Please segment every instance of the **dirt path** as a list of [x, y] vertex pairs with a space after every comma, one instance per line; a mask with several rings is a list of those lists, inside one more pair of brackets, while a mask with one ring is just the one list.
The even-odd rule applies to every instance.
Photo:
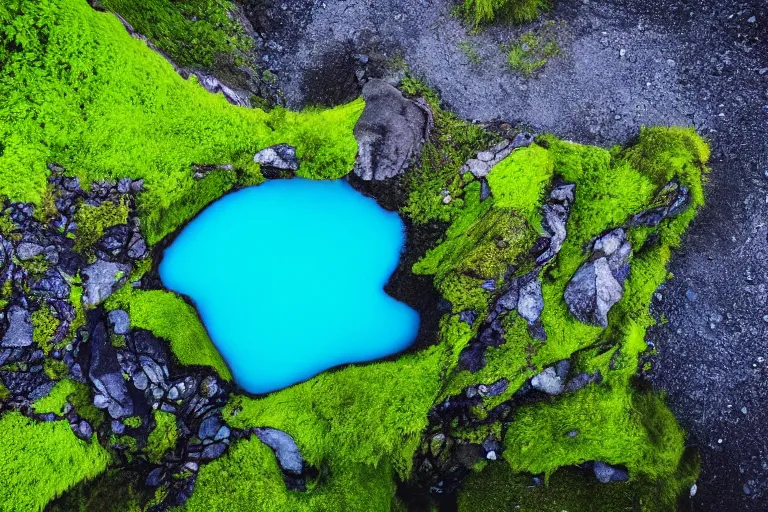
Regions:
[[[651, 334], [660, 354], [655, 360], [654, 383], [668, 391], [670, 404], [704, 458], [698, 492], [689, 505], [694, 510], [767, 510], [768, 502], [768, 240], [768, 6], [759, 0], [738, 3], [713, 0], [561, 0], [547, 18], [562, 24], [559, 30], [563, 54], [551, 60], [539, 75], [527, 80], [511, 72], [499, 47], [529, 28], [496, 27], [472, 36], [450, 14], [450, 4], [444, 0], [338, 1], [266, 0], [267, 7], [249, 9], [256, 29], [272, 35], [267, 55], [291, 106], [340, 102], [358, 94], [356, 72], [378, 73], [379, 64], [399, 55], [441, 95], [446, 105], [465, 118], [483, 120], [501, 119], [582, 142], [607, 146], [628, 141], [641, 125], [690, 124], [711, 139], [713, 152], [707, 207], [699, 215], [670, 267], [675, 276], [666, 286], [655, 306], [670, 320]], [[477, 53], [480, 62], [472, 63], [467, 48]]]

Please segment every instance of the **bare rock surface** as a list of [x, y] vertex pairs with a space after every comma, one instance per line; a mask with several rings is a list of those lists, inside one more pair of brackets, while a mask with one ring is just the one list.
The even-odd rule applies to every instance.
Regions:
[[411, 159], [417, 156], [428, 133], [431, 115], [427, 106], [417, 105], [414, 101], [404, 98], [401, 91], [384, 81], [375, 79], [367, 82], [363, 88], [362, 94], [366, 104], [362, 114], [354, 129], [354, 134], [358, 144], [359, 157], [354, 172], [364, 180], [383, 180], [400, 174], [408, 165]]

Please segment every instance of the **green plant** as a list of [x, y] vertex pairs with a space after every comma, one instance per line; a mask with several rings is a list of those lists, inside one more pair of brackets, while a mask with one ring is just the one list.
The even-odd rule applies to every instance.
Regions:
[[140, 416], [130, 416], [132, 417], [124, 418], [123, 423], [127, 426], [133, 428], [137, 428], [141, 427], [142, 423], [142, 420]]
[[178, 434], [175, 415], [161, 411], [154, 411], [155, 428], [149, 434], [147, 445], [145, 450], [149, 461], [156, 464], [160, 462], [165, 452], [172, 449], [176, 446]]
[[74, 249], [81, 252], [91, 248], [103, 235], [106, 228], [126, 223], [128, 219], [129, 208], [126, 202], [116, 203], [107, 201], [98, 206], [94, 206], [87, 204], [82, 204], [78, 209], [74, 218], [77, 226], [75, 244]]
[[54, 317], [48, 306], [44, 304], [30, 315], [33, 327], [33, 340], [47, 355], [53, 350], [53, 346], [49, 342], [54, 335], [60, 323], [58, 319]]
[[527, 77], [532, 75], [546, 64], [550, 58], [560, 54], [560, 48], [557, 42], [554, 22], [547, 22], [538, 30], [525, 32], [516, 42], [501, 46], [506, 55], [508, 63], [511, 68]]
[[535, 20], [539, 15], [541, 11], [549, 8], [549, 0], [464, 0], [457, 8], [459, 16], [476, 27], [496, 21], [511, 21], [515, 23], [523, 23]]
[[467, 41], [463, 41], [459, 43], [459, 47], [462, 52], [467, 58], [467, 59], [471, 64], [478, 65], [483, 61], [475, 46], [471, 42]]
[[150, 330], [156, 335], [169, 341], [171, 349], [182, 365], [204, 365], [214, 368], [223, 379], [231, 380], [230, 371], [211, 341], [194, 308], [189, 305], [180, 297], [174, 293], [158, 290], [147, 291], [135, 290], [129, 283], [107, 301], [108, 309], [125, 309], [130, 313], [131, 327]]

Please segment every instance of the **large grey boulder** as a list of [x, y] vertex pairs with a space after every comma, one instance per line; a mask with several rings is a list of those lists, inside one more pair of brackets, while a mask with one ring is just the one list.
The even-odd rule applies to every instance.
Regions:
[[609, 310], [623, 297], [623, 285], [629, 273], [628, 262], [632, 250], [623, 229], [617, 228], [598, 238], [592, 243], [592, 253], [589, 260], [581, 265], [567, 285], [564, 294], [564, 299], [570, 312], [583, 323], [607, 327]]
[[304, 461], [295, 442], [291, 436], [284, 432], [273, 428], [255, 428], [254, 432], [261, 441], [272, 449], [282, 470], [295, 475], [300, 475], [304, 467]]
[[7, 314], [9, 323], [8, 328], [0, 343], [4, 347], [26, 347], [32, 345], [33, 341], [33, 327], [30, 320], [30, 315], [27, 310], [17, 305], [13, 305], [9, 309]]
[[427, 106], [405, 98], [399, 90], [386, 82], [378, 79], [372, 79], [367, 82], [361, 91], [365, 102], [365, 107], [354, 129], [354, 135], [358, 144], [358, 158], [354, 171], [363, 180], [383, 180], [400, 174], [409, 164], [410, 160], [420, 153], [422, 145], [428, 136], [431, 120], [431, 112]]
[[96, 260], [98, 261], [82, 270], [83, 276], [84, 292], [83, 299], [86, 305], [93, 306], [100, 304], [122, 285], [128, 279], [131, 269], [130, 265], [100, 260]]

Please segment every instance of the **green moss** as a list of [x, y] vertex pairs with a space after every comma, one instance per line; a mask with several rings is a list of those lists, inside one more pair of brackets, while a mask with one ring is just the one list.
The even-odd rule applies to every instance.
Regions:
[[150, 432], [146, 448], [147, 457], [149, 461], [156, 464], [160, 462], [165, 452], [172, 449], [176, 446], [178, 434], [175, 415], [161, 411], [155, 411], [154, 414], [155, 425], [154, 429]]
[[87, 204], [82, 204], [78, 209], [75, 215], [74, 219], [77, 226], [74, 249], [81, 252], [91, 248], [103, 235], [106, 228], [118, 225], [124, 224], [128, 221], [129, 208], [126, 202], [116, 203], [107, 201], [98, 206], [94, 206]]
[[[422, 156], [418, 165], [407, 173], [405, 179], [408, 199], [401, 211], [417, 224], [422, 225], [434, 221], [448, 221], [463, 208], [463, 204], [460, 200], [464, 193], [463, 188], [464, 182], [459, 175], [459, 170], [469, 158], [475, 157], [477, 151], [485, 149], [493, 143], [498, 141], [498, 137], [487, 132], [477, 125], [468, 123], [440, 107], [440, 102], [437, 96], [420, 81], [409, 75], [402, 82], [400, 86], [405, 93], [411, 96], [421, 96], [426, 99], [433, 113], [435, 123], [429, 139], [422, 149]], [[443, 203], [444, 191], [454, 199], [447, 205]]]
[[132, 328], [148, 329], [156, 335], [169, 341], [171, 349], [181, 364], [208, 366], [216, 370], [221, 377], [227, 380], [232, 378], [228, 368], [211, 341], [194, 308], [187, 304], [184, 300], [174, 293], [158, 290], [145, 291], [135, 290], [128, 284], [107, 301], [108, 310], [122, 308], [129, 312]]
[[476, 26], [490, 23], [496, 21], [511, 21], [517, 23], [524, 23], [537, 19], [541, 11], [549, 7], [549, 0], [464, 0], [458, 9], [459, 15], [468, 22]]
[[124, 418], [123, 423], [127, 426], [133, 428], [139, 428], [142, 424], [142, 420], [140, 416], [130, 416], [132, 417]]
[[52, 413], [59, 415], [63, 414], [63, 408], [66, 403], [70, 403], [79, 416], [87, 420], [94, 428], [98, 428], [104, 421], [104, 412], [96, 408], [93, 404], [91, 389], [87, 385], [68, 379], [63, 379], [56, 383], [48, 395], [34, 402], [33, 409], [37, 414]]
[[465, 41], [461, 41], [459, 45], [460, 50], [471, 64], [478, 65], [482, 62], [482, 58], [475, 47], [471, 42]]
[[139, 196], [139, 209], [144, 233], [150, 243], [155, 243], [229, 188], [226, 176], [202, 184], [193, 179], [192, 164], [219, 164], [244, 162], [260, 149], [280, 142], [295, 145], [302, 160], [302, 175], [314, 177], [337, 177], [351, 170], [357, 148], [351, 129], [362, 111], [362, 100], [323, 112], [292, 113], [277, 108], [268, 114], [260, 110], [233, 107], [220, 95], [211, 95], [193, 80], [183, 80], [162, 57], [149, 50], [144, 42], [130, 37], [113, 14], [94, 11], [85, 0], [24, 0], [0, 6], [0, 95], [6, 99], [0, 111], [0, 139], [5, 147], [0, 159], [0, 194], [15, 200], [40, 204], [46, 189], [47, 162], [57, 162], [83, 182], [124, 177], [144, 179], [146, 191]]
[[15, 412], [8, 412], [0, 420], [0, 442], [4, 448], [0, 452], [0, 480], [3, 484], [0, 488], [0, 502], [8, 512], [42, 511], [48, 502], [82, 480], [92, 478], [102, 472], [110, 461], [109, 455], [95, 440], [89, 443], [76, 438], [67, 421], [43, 422], [34, 422]]
[[514, 70], [529, 77], [539, 70], [553, 57], [560, 53], [560, 48], [556, 39], [556, 24], [550, 21], [544, 24], [537, 30], [524, 33], [517, 41], [504, 45], [501, 49], [506, 53], [508, 65]]
[[235, 7], [229, 0], [190, 0], [183, 2], [177, 2], [170, 0], [102, 0], [103, 6], [122, 15], [133, 27], [136, 31], [150, 39], [178, 65], [184, 67], [190, 66], [210, 68], [217, 56], [232, 54], [249, 48], [250, 42], [244, 34], [242, 28], [230, 13]]
[[46, 358], [43, 364], [45, 374], [52, 380], [59, 380], [65, 378], [69, 373], [69, 369], [67, 365], [62, 361], [50, 358]]
[[58, 319], [54, 317], [49, 308], [45, 304], [41, 308], [35, 311], [31, 315], [31, 319], [33, 327], [33, 340], [47, 355], [52, 351], [53, 347], [49, 342], [53, 337], [60, 323]]

